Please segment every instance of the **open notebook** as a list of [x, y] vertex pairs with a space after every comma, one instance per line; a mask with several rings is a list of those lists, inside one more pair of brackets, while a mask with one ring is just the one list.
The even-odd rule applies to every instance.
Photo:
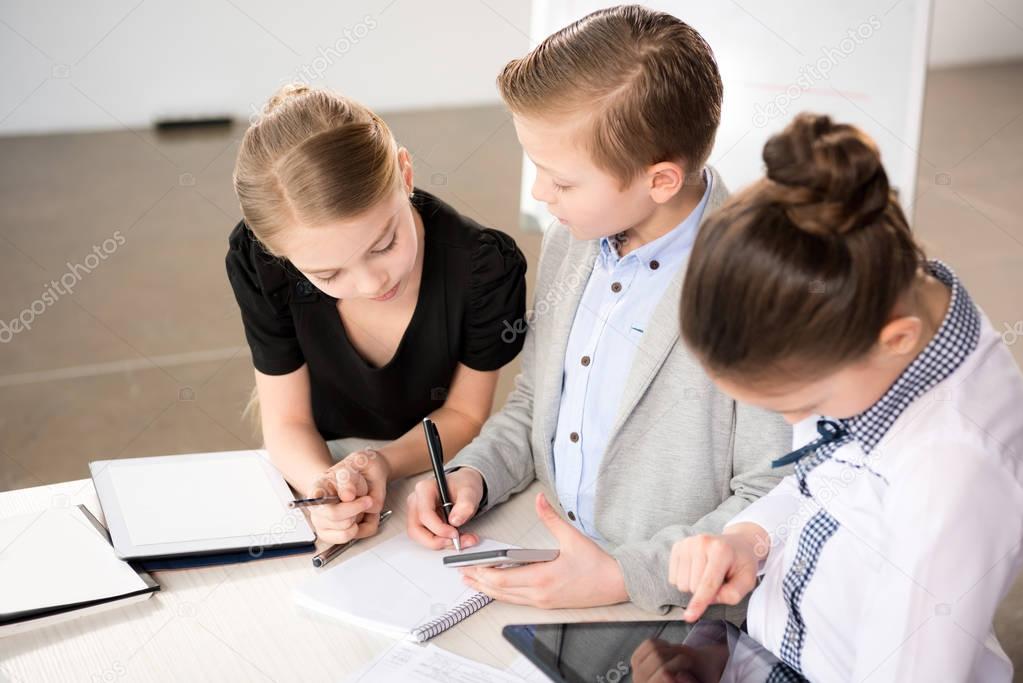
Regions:
[[[458, 570], [442, 566], [444, 553], [424, 548], [405, 535], [401, 534], [319, 573], [313, 578], [295, 589], [295, 601], [301, 607], [389, 635], [423, 642], [452, 627], [491, 602], [491, 598], [466, 587]], [[487, 539], [471, 549], [475, 552], [516, 547]]]
[[148, 599], [159, 587], [151, 577], [116, 556], [105, 530], [83, 505], [65, 508], [54, 508], [39, 512], [0, 519], [0, 637], [129, 603]]

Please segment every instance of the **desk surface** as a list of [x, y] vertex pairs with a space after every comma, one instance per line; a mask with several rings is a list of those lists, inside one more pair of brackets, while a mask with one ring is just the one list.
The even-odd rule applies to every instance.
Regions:
[[[314, 574], [309, 554], [216, 567], [153, 572], [162, 589], [147, 601], [0, 639], [0, 681], [159, 681], [290, 680], [343, 681], [395, 642], [390, 638], [301, 610], [292, 603], [292, 587]], [[605, 608], [548, 611], [495, 602], [430, 642], [440, 647], [502, 669], [518, 658], [515, 650], [500, 636], [503, 625], [514, 623], [651, 619], [659, 618], [628, 603]], [[529, 489], [466, 527], [484, 536], [528, 547], [553, 547], [553, 541], [535, 515], [532, 502], [540, 487], [536, 482]], [[102, 521], [102, 514], [90, 479], [0, 493], [0, 517], [28, 513], [52, 507], [84, 504]], [[359, 542], [345, 554], [350, 557], [395, 534], [404, 533], [405, 500], [417, 478], [396, 483], [389, 489], [388, 504], [395, 515], [379, 536]]]

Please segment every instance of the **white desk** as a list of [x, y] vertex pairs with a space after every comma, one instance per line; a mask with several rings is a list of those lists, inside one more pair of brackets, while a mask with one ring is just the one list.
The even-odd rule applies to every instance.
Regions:
[[[392, 639], [300, 610], [292, 603], [291, 588], [313, 574], [310, 553], [224, 566], [153, 573], [162, 588], [149, 601], [0, 639], [0, 681], [226, 681], [343, 681], [393, 643]], [[504, 669], [519, 655], [500, 635], [503, 625], [514, 623], [651, 619], [659, 618], [630, 604], [604, 608], [547, 611], [495, 602], [431, 642], [452, 652]], [[485, 536], [529, 547], [554, 547], [545, 528], [536, 518], [532, 504], [540, 486], [535, 483], [529, 489], [466, 527]], [[28, 513], [56, 506], [84, 504], [102, 521], [103, 517], [90, 479], [0, 493], [0, 517]], [[338, 563], [395, 534], [404, 533], [406, 499], [414, 480], [396, 483], [389, 492], [388, 504], [395, 514], [378, 537], [361, 541], [330, 565]], [[678, 618], [678, 609], [666, 618]]]

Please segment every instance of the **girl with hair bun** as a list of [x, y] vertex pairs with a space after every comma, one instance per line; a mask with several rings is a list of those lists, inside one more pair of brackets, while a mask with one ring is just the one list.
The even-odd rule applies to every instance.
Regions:
[[270, 99], [265, 114], [246, 131], [236, 162], [233, 182], [244, 218], [230, 234], [226, 265], [252, 355], [263, 438], [273, 462], [302, 497], [337, 494], [342, 502], [310, 508], [318, 538], [334, 544], [375, 533], [389, 481], [430, 468], [420, 421], [429, 415], [437, 425], [447, 457], [453, 456], [478, 434], [492, 407], [498, 371], [521, 351], [524, 335], [507, 335], [525, 316], [525, 258], [505, 233], [476, 224], [436, 197], [414, 187], [412, 162], [407, 150], [397, 144], [386, 124], [366, 107], [333, 92], [288, 85]]
[[731, 199], [702, 227], [689, 261], [681, 305], [681, 325], [685, 341], [720, 388], [738, 400], [781, 413], [793, 424], [797, 450], [775, 461], [777, 466], [795, 462], [794, 474], [731, 520], [721, 535], [691, 537], [674, 545], [669, 576], [680, 590], [694, 593], [684, 618], [694, 620], [713, 602], [736, 603], [753, 590], [748, 613], [748, 633], [787, 667], [814, 681], [1010, 681], [1013, 671], [992, 630], [992, 617], [1023, 564], [1023, 379], [998, 334], [947, 264], [926, 260], [890, 187], [875, 143], [858, 128], [805, 113], [767, 143], [763, 153], [768, 175]]

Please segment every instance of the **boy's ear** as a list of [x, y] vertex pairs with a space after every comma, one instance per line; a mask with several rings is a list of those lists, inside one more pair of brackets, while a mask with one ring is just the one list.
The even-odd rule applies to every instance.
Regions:
[[677, 163], [669, 161], [664, 161], [653, 165], [648, 168], [647, 176], [650, 189], [650, 196], [656, 203], [663, 204], [677, 195], [686, 184], [686, 171], [684, 167]]

